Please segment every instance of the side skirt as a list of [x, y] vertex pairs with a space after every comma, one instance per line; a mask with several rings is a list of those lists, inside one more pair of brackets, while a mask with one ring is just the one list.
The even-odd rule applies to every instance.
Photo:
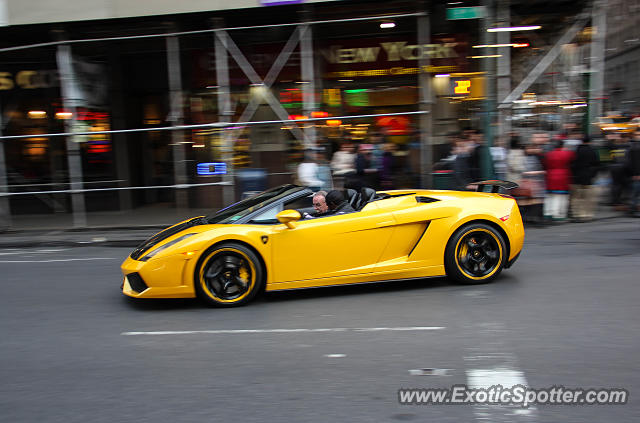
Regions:
[[313, 285], [301, 287], [279, 288], [271, 288], [267, 287], [266, 292], [275, 292], [288, 291], [309, 289], [322, 288], [363, 285], [383, 283], [420, 280], [431, 279], [435, 278], [446, 277], [446, 273], [441, 275], [436, 275], [420, 277], [395, 279], [372, 281], [358, 282], [337, 284], [321, 285]]

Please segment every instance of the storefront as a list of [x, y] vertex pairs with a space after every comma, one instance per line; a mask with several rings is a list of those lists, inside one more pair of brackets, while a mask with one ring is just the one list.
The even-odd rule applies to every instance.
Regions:
[[[413, 1], [388, 10], [390, 18], [368, 18], [373, 4], [350, 5], [343, 17], [335, 17], [336, 10], [329, 2], [302, 16], [299, 8], [284, 6], [285, 14], [250, 9], [244, 16], [251, 24], [238, 29], [238, 15], [207, 13], [170, 16], [173, 23], [169, 28], [158, 18], [100, 21], [92, 27], [87, 23], [64, 23], [65, 38], [94, 40], [71, 45], [75, 85], [81, 88], [73, 99], [62, 95], [58, 45], [4, 54], [0, 76], [4, 136], [31, 136], [4, 141], [9, 186], [33, 184], [43, 192], [49, 187], [64, 188], [71, 183], [67, 137], [46, 135], [67, 132], [100, 132], [69, 138], [79, 146], [83, 189], [140, 187], [150, 189], [86, 192], [86, 210], [126, 209], [155, 204], [176, 205], [176, 184], [188, 184], [186, 206], [196, 208], [218, 208], [226, 203], [224, 182], [241, 169], [265, 169], [268, 186], [292, 181], [294, 169], [308, 145], [322, 145], [329, 156], [346, 139], [360, 144], [380, 140], [394, 144], [397, 156], [412, 156], [406, 167], [419, 174], [424, 125], [420, 113], [426, 103], [421, 95], [426, 79], [430, 85], [432, 125], [426, 135], [431, 145], [443, 143], [447, 132], [468, 127], [470, 112], [484, 96], [484, 78], [476, 62], [468, 58], [476, 29], [473, 24], [455, 25], [434, 24], [427, 42], [418, 41], [418, 22], [421, 17]], [[69, 194], [11, 197], [12, 213], [70, 211]], [[52, 38], [49, 26], [39, 26], [32, 37]], [[177, 54], [170, 55], [170, 39], [175, 40]], [[118, 40], [95, 41], [99, 32], [103, 38], [117, 36]], [[186, 125], [187, 129], [167, 130], [174, 125]], [[310, 24], [291, 24], [303, 20]]]

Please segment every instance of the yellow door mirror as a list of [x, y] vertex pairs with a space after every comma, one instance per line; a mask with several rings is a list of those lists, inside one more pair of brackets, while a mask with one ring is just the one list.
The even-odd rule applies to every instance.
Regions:
[[292, 229], [295, 227], [294, 222], [298, 221], [302, 216], [298, 211], [294, 210], [283, 210], [276, 215], [277, 220], [281, 223], [285, 224], [288, 228]]

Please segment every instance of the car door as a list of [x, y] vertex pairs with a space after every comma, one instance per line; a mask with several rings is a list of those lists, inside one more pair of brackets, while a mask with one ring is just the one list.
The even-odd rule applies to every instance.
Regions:
[[379, 258], [389, 242], [395, 222], [393, 215], [387, 211], [381, 211], [373, 203], [367, 207], [367, 211], [296, 221], [294, 229], [283, 225], [273, 226], [272, 239], [272, 255], [273, 283], [347, 276], [373, 272]]

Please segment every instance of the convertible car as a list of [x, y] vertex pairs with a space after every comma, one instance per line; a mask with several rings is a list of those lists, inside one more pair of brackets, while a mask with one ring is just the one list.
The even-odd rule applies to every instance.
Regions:
[[443, 276], [468, 284], [489, 282], [516, 260], [523, 246], [524, 231], [520, 213], [514, 199], [500, 191], [518, 185], [501, 181], [478, 182], [478, 192], [434, 190], [400, 190], [377, 192], [369, 188], [346, 191], [346, 198], [356, 212], [308, 219], [302, 217], [313, 211], [311, 190], [301, 186], [285, 185], [273, 188], [232, 205], [212, 215], [196, 217], [165, 229], [139, 245], [122, 264], [123, 275], [122, 293], [135, 298], [179, 298], [198, 297], [211, 305], [225, 307], [242, 305], [250, 301], [263, 290], [269, 291]]

